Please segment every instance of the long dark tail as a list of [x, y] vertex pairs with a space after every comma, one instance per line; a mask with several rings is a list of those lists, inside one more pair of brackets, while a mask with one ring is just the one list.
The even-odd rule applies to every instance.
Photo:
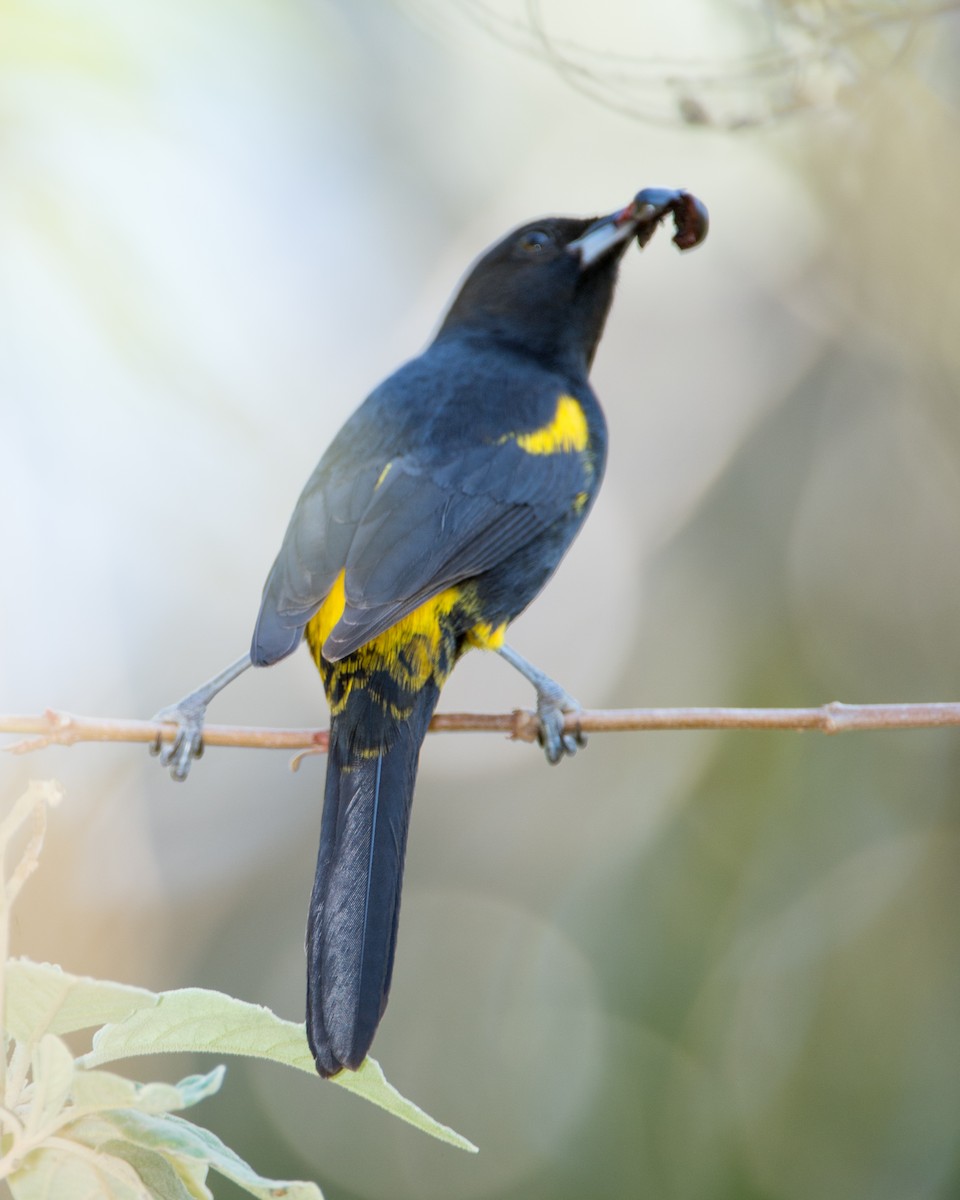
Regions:
[[319, 1072], [327, 1077], [344, 1067], [357, 1069], [368, 1051], [387, 1002], [393, 966], [408, 823], [420, 749], [440, 692], [432, 680], [413, 697], [413, 707], [401, 722], [393, 721], [386, 749], [370, 750], [344, 734], [346, 720], [356, 730], [356, 714], [348, 711], [332, 719], [319, 853], [307, 929], [307, 1035]]

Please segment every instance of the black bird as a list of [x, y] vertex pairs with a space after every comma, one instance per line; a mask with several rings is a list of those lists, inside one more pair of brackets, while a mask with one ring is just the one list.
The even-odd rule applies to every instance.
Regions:
[[564, 730], [564, 713], [577, 710], [576, 701], [504, 643], [505, 628], [536, 596], [556, 568], [591, 508], [603, 475], [607, 442], [605, 421], [587, 377], [611, 306], [620, 257], [633, 236], [642, 246], [668, 211], [674, 213], [679, 247], [694, 245], [706, 234], [706, 212], [688, 193], [645, 189], [626, 207], [602, 219], [547, 218], [517, 228], [485, 253], [469, 272], [430, 346], [379, 386], [341, 428], [306, 485], [265, 585], [250, 654], [158, 717], [178, 722], [178, 734], [162, 758], [183, 779], [200, 747], [205, 707], [213, 695], [250, 665], [267, 666], [290, 654], [304, 638], [320, 671], [332, 715], [319, 853], [307, 928], [307, 1035], [321, 1076], [361, 1065], [386, 1006], [395, 951], [404, 854], [419, 751], [445, 679], [469, 646], [495, 650], [535, 686], [542, 744], [551, 763], [576, 750], [578, 739]]

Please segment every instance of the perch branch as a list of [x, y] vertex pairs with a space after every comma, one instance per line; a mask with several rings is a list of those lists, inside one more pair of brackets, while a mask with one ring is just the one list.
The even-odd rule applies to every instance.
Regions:
[[[813, 730], [829, 734], [860, 730], [892, 730], [960, 726], [960, 702], [873, 704], [830, 703], [812, 708], [741, 708], [699, 707], [586, 710], [566, 715], [565, 730], [588, 733], [638, 731], [731, 729], [804, 731]], [[0, 733], [28, 735], [4, 748], [11, 753], [25, 753], [49, 746], [101, 741], [150, 743], [172, 740], [177, 729], [173, 724], [146, 720], [83, 717], [49, 709], [40, 716], [0, 716]], [[323, 753], [327, 744], [327, 731], [312, 729], [280, 729], [208, 724], [203, 731], [205, 745], [254, 747]], [[535, 714], [524, 709], [507, 714], [449, 713], [435, 715], [430, 727], [433, 732], [501, 732], [516, 740], [536, 741], [538, 725]]]

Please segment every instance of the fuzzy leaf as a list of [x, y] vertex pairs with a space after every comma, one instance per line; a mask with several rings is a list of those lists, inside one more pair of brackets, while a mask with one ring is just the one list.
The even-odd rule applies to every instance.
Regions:
[[[259, 1057], [290, 1066], [312, 1075], [316, 1072], [303, 1025], [283, 1020], [267, 1009], [211, 990], [190, 988], [160, 994], [156, 1008], [136, 1010], [119, 1023], [106, 1026], [94, 1036], [92, 1051], [80, 1061], [89, 1067], [125, 1057], [175, 1051], [209, 1052]], [[475, 1151], [475, 1146], [450, 1128], [436, 1121], [387, 1082], [378, 1063], [368, 1057], [357, 1072], [343, 1071], [331, 1081], [381, 1107], [424, 1132], [460, 1149]]]
[[31, 1058], [32, 1096], [24, 1124], [26, 1137], [34, 1136], [53, 1122], [63, 1109], [71, 1090], [75, 1066], [73, 1057], [65, 1044], [53, 1034], [44, 1037], [37, 1046]]
[[273, 1200], [281, 1195], [287, 1200], [322, 1200], [321, 1192], [315, 1184], [301, 1181], [280, 1181], [264, 1178], [210, 1132], [176, 1116], [148, 1114], [131, 1110], [116, 1110], [92, 1121], [78, 1122], [76, 1135], [84, 1144], [124, 1159], [140, 1170], [139, 1163], [154, 1164], [155, 1158], [161, 1157], [176, 1175], [178, 1192], [168, 1177], [157, 1168], [155, 1178], [170, 1190], [157, 1192], [161, 1200], [186, 1200], [193, 1197], [209, 1195], [208, 1188], [196, 1191], [197, 1181], [202, 1180], [211, 1168], [261, 1200]]
[[30, 1153], [21, 1165], [6, 1181], [14, 1200], [125, 1200], [153, 1200], [131, 1165], [107, 1154], [96, 1154], [79, 1145], [72, 1147], [66, 1143], [60, 1145], [44, 1146]]
[[8, 960], [5, 966], [7, 1031], [20, 1041], [31, 1043], [46, 1033], [62, 1034], [122, 1020], [135, 1010], [156, 1004], [158, 995], [145, 989], [112, 982], [71, 975], [55, 965], [22, 959]]
[[78, 1070], [73, 1081], [73, 1107], [77, 1116], [119, 1108], [132, 1108], [145, 1113], [164, 1113], [183, 1109], [196, 1104], [219, 1090], [225, 1074], [225, 1067], [219, 1066], [205, 1076], [188, 1076], [175, 1085], [159, 1082], [143, 1085], [102, 1070]]

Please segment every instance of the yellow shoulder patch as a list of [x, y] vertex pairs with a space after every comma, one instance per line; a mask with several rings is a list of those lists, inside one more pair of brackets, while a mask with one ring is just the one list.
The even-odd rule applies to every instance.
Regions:
[[589, 440], [589, 432], [586, 417], [581, 406], [575, 398], [563, 393], [559, 398], [554, 416], [548, 424], [531, 432], [515, 435], [516, 444], [528, 454], [547, 454], [586, 450]]

